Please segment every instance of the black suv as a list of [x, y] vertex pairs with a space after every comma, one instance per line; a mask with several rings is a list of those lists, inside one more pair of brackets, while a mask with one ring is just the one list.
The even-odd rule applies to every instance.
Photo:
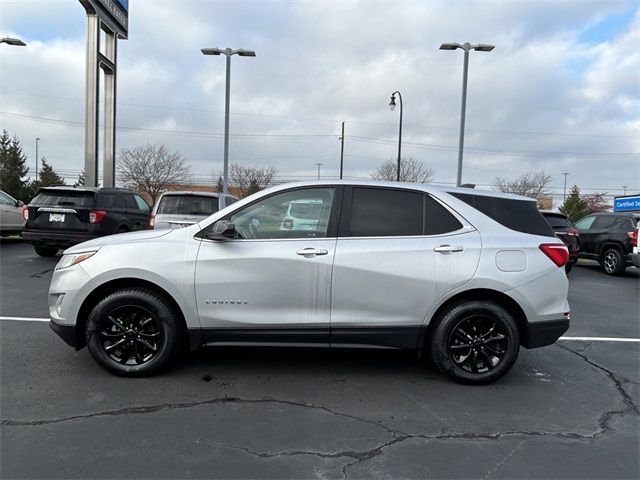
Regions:
[[579, 257], [580, 243], [579, 233], [567, 216], [561, 213], [546, 211], [541, 211], [542, 214], [554, 231], [557, 237], [564, 242], [568, 249], [570, 258], [565, 267], [566, 272], [569, 273], [573, 266], [577, 261]]
[[633, 266], [633, 250], [637, 245], [637, 231], [640, 214], [634, 213], [597, 213], [586, 216], [574, 224], [579, 232], [581, 245], [580, 258], [595, 260], [599, 262], [606, 274], [615, 275], [623, 273], [627, 266]]
[[150, 207], [141, 196], [127, 189], [53, 186], [41, 188], [31, 202], [23, 208], [23, 216], [26, 221], [23, 232], [23, 239], [33, 245], [37, 255], [48, 257], [56, 255], [59, 249], [68, 247], [101, 236], [150, 228]]

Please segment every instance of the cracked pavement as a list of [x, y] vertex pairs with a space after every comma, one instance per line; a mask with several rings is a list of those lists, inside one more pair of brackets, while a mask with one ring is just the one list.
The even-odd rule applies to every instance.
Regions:
[[[512, 372], [497, 383], [481, 388], [454, 384], [409, 352], [377, 351], [330, 351], [310, 349], [208, 349], [186, 356], [168, 373], [153, 378], [127, 379], [112, 376], [97, 367], [86, 350], [74, 353], [53, 334], [45, 323], [0, 322], [0, 478], [389, 478], [637, 478], [640, 472], [638, 456], [640, 449], [640, 345], [562, 341], [546, 349], [523, 350]], [[589, 267], [577, 267], [571, 276], [571, 300], [574, 313], [571, 335], [593, 335], [611, 318], [610, 336], [638, 337], [638, 275], [612, 279]], [[604, 319], [599, 308], [584, 303], [597, 301], [583, 290], [594, 283], [610, 302], [610, 316]], [[22, 305], [2, 293], [3, 315], [44, 316], [36, 303], [29, 312], [15, 311]], [[26, 277], [46, 269], [46, 262], [38, 262], [20, 274]], [[3, 265], [3, 293], [8, 269]]]

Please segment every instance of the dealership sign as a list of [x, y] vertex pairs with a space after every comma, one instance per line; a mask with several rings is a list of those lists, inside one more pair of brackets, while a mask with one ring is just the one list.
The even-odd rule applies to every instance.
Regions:
[[128, 32], [128, 12], [129, 4], [128, 0], [80, 0], [80, 2], [85, 8], [88, 13], [96, 14], [104, 23], [108, 24], [115, 33], [121, 38], [126, 39]]
[[614, 212], [635, 211], [640, 211], [640, 195], [633, 195], [635, 196], [614, 197]]

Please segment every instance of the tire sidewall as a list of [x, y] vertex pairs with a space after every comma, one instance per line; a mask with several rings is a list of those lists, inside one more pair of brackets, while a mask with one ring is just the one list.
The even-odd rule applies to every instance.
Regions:
[[[118, 290], [110, 294], [99, 302], [90, 313], [87, 323], [86, 333], [86, 342], [89, 350], [94, 358], [102, 367], [115, 374], [126, 376], [143, 376], [153, 374], [166, 367], [178, 350], [179, 340], [179, 331], [177, 317], [170, 304], [154, 292], [142, 289], [130, 289]], [[94, 333], [98, 325], [106, 318], [107, 314], [116, 308], [125, 305], [138, 305], [150, 311], [160, 323], [164, 337], [160, 351], [154, 358], [141, 365], [122, 365], [110, 358], [101, 345], [99, 336]]]
[[[519, 330], [514, 319], [504, 308], [497, 304], [489, 301], [470, 301], [452, 306], [439, 320], [431, 336], [431, 353], [435, 364], [443, 373], [457, 382], [469, 384], [485, 384], [493, 382], [508, 372], [516, 361], [519, 352], [520, 340]], [[449, 350], [449, 340], [453, 330], [462, 319], [471, 315], [479, 315], [479, 314], [490, 318], [502, 324], [507, 334], [508, 346], [506, 354], [500, 363], [490, 371], [482, 373], [474, 373], [465, 371], [454, 362]]]

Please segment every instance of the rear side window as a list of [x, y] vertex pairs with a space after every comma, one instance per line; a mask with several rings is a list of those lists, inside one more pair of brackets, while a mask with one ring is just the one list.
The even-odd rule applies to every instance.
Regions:
[[112, 193], [100, 192], [97, 197], [97, 206], [104, 208], [124, 208], [124, 204], [122, 198], [122, 196], [116, 193]]
[[162, 197], [156, 214], [177, 215], [210, 215], [218, 211], [218, 200], [216, 197], [195, 195], [166, 195]]
[[571, 228], [572, 226], [569, 220], [563, 216], [555, 215], [547, 215], [543, 214], [544, 217], [551, 226], [551, 227], [555, 229], [560, 228]]
[[429, 196], [425, 196], [425, 235], [435, 235], [453, 232], [462, 228], [463, 226], [447, 209], [434, 199]]
[[125, 208], [130, 209], [137, 209], [138, 207], [133, 194], [124, 194], [123, 197]]
[[36, 196], [31, 203], [37, 205], [46, 205], [51, 206], [55, 205], [66, 206], [88, 207], [93, 206], [94, 200], [94, 193], [92, 192], [68, 190], [41, 190]]
[[351, 218], [347, 236], [411, 236], [423, 234], [424, 211], [423, 193], [388, 189], [366, 188], [353, 188], [352, 193]]
[[555, 237], [555, 235], [549, 224], [544, 218], [538, 209], [535, 201], [519, 200], [510, 199], [488, 196], [468, 194], [464, 194], [456, 192], [451, 192], [450, 194], [470, 205], [502, 225], [510, 229], [524, 233], [544, 236]]
[[224, 203], [225, 207], [230, 205], [238, 201], [238, 199], [233, 197], [225, 197], [224, 199]]

